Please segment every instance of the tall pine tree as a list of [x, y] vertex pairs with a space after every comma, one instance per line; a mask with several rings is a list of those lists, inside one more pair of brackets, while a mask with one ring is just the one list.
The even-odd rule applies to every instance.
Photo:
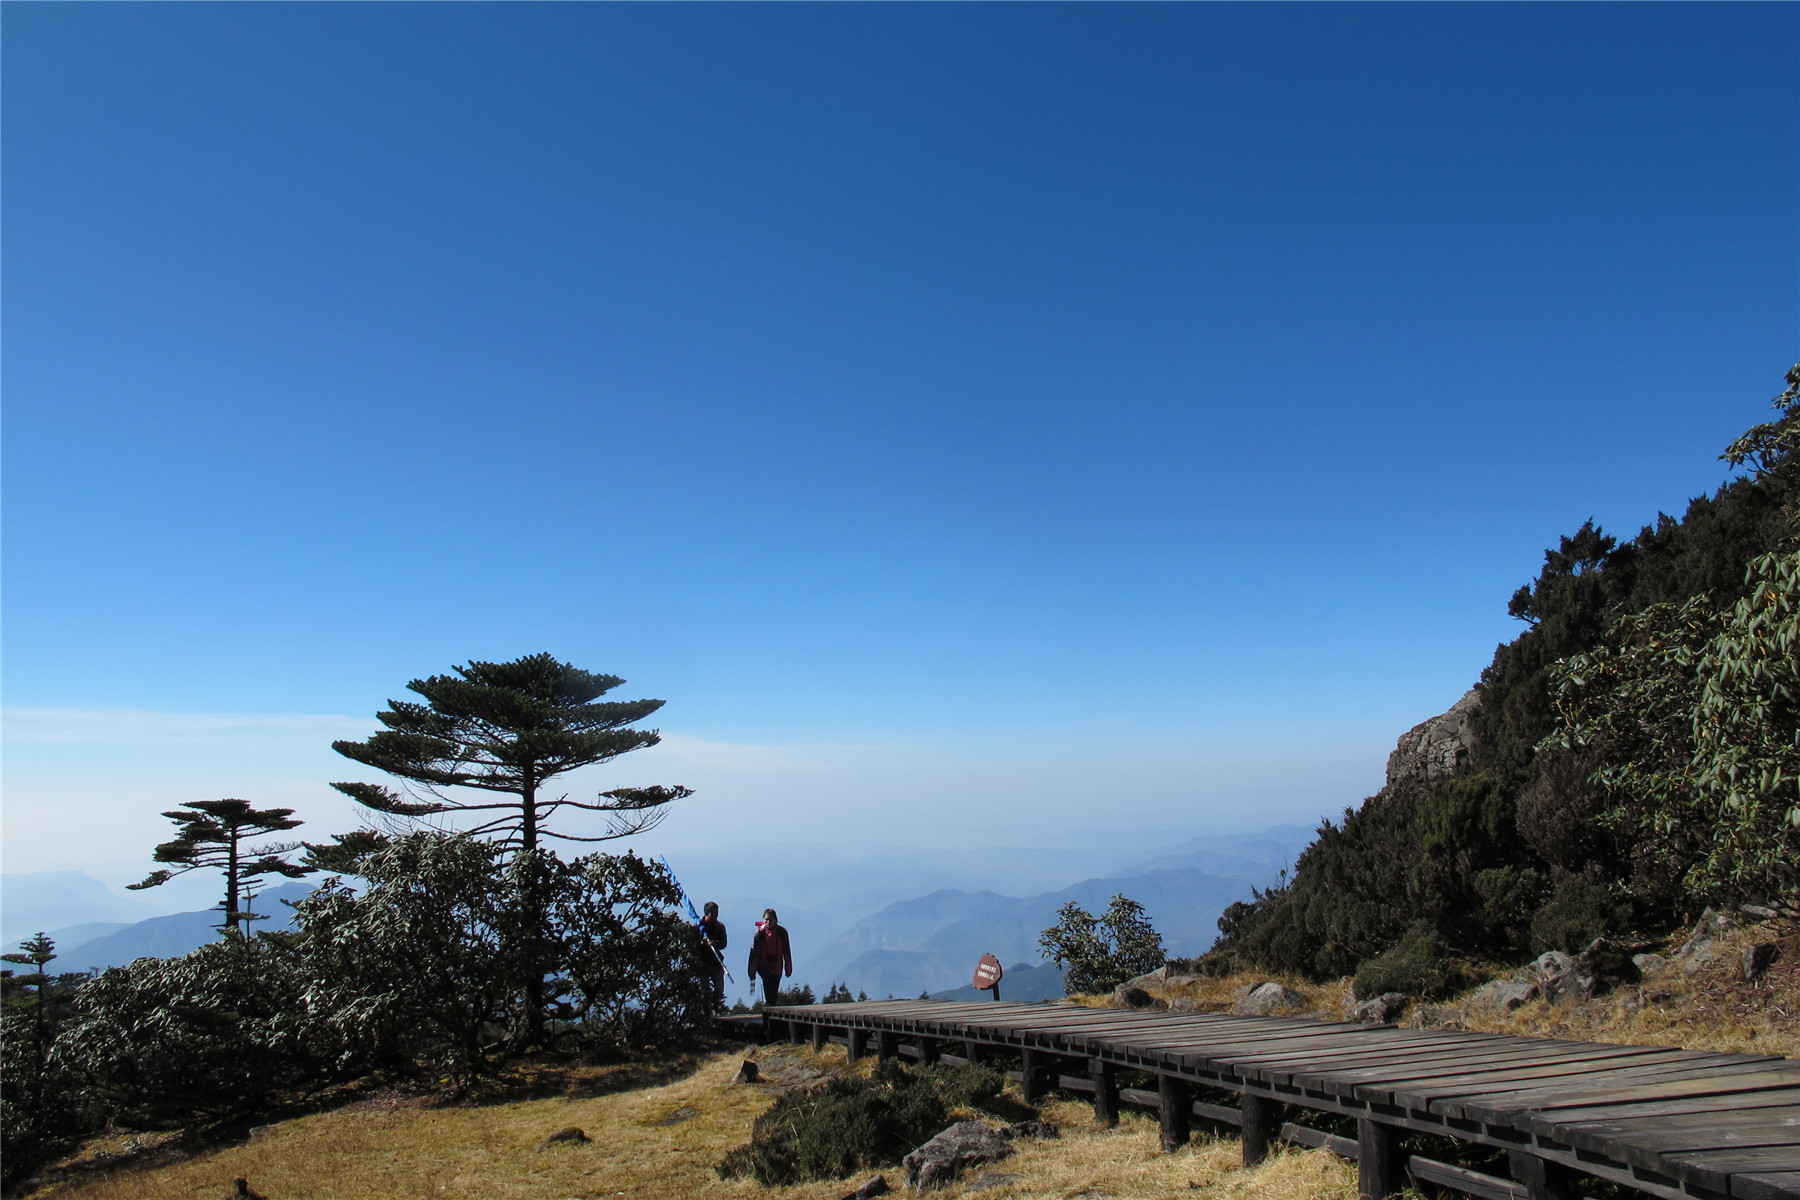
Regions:
[[[332, 747], [345, 757], [405, 780], [406, 793], [368, 782], [337, 782], [332, 786], [380, 815], [416, 820], [469, 813], [475, 819], [463, 832], [497, 841], [522, 861], [520, 908], [539, 948], [549, 946], [544, 901], [533, 864], [545, 838], [576, 842], [608, 841], [648, 830], [660, 822], [669, 803], [691, 793], [678, 785], [607, 790], [591, 801], [543, 794], [544, 786], [560, 774], [658, 744], [658, 731], [630, 728], [662, 707], [662, 700], [599, 701], [624, 681], [620, 677], [586, 672], [544, 653], [501, 663], [476, 661], [407, 685], [424, 702], [393, 700], [376, 717], [385, 727], [364, 741], [337, 740]], [[531, 1038], [541, 1039], [545, 972], [533, 970], [526, 980]], [[596, 815], [601, 825], [578, 829], [553, 818]], [[524, 961], [546, 963], [548, 952], [525, 947]]]

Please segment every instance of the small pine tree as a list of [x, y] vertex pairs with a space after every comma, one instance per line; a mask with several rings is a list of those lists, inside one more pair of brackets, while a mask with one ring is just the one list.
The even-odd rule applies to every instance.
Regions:
[[154, 887], [195, 869], [219, 869], [226, 875], [223, 928], [236, 933], [240, 921], [260, 919], [239, 907], [247, 882], [272, 874], [299, 879], [317, 868], [288, 861], [284, 856], [302, 846], [299, 842], [266, 843], [251, 847], [247, 841], [265, 834], [296, 828], [304, 822], [292, 819], [292, 808], [257, 810], [243, 799], [227, 799], [191, 802], [163, 815], [178, 825], [175, 839], [157, 846], [152, 861], [175, 864], [175, 869], [154, 870], [144, 881], [126, 886], [134, 891]]

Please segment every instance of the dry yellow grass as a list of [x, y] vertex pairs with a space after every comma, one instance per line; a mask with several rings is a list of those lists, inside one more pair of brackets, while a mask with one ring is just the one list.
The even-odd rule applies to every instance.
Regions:
[[[1771, 923], [1734, 930], [1719, 940], [1720, 954], [1692, 974], [1674, 966], [1637, 986], [1622, 987], [1589, 1003], [1533, 1001], [1510, 1013], [1465, 1012], [1458, 1026], [1475, 1031], [1612, 1043], [1800, 1057], [1800, 941], [1786, 924]], [[1341, 1019], [1350, 1001], [1347, 979], [1321, 985], [1293, 977], [1243, 973], [1149, 990], [1162, 1000], [1187, 1000], [1202, 1012], [1229, 1012], [1236, 989], [1271, 978], [1305, 995], [1310, 1009], [1326, 1019]], [[1739, 980], [1738, 961], [1742, 949], [1757, 941], [1778, 941], [1785, 946], [1782, 957], [1760, 983], [1746, 986]], [[1077, 1003], [1104, 1007], [1109, 997], [1079, 997]], [[1684, 938], [1676, 935], [1662, 952], [1671, 956]], [[1441, 1002], [1440, 1007], [1461, 1007], [1466, 995]]]
[[[454, 1197], [547, 1200], [569, 1197], [632, 1197], [659, 1200], [701, 1196], [769, 1200], [837, 1200], [863, 1177], [768, 1189], [748, 1180], [720, 1181], [712, 1167], [729, 1149], [747, 1140], [751, 1123], [773, 1100], [766, 1091], [729, 1082], [744, 1054], [732, 1051], [703, 1059], [692, 1074], [675, 1082], [607, 1095], [433, 1108], [404, 1107], [382, 1112], [358, 1105], [275, 1124], [249, 1142], [154, 1167], [119, 1166], [98, 1177], [63, 1180], [31, 1194], [38, 1200], [197, 1200], [224, 1196], [236, 1175], [273, 1200], [443, 1200]], [[1160, 1153], [1155, 1120], [1129, 1112], [1115, 1130], [1096, 1128], [1087, 1105], [1060, 1101], [1044, 1112], [1064, 1133], [1058, 1140], [1019, 1143], [1018, 1154], [988, 1169], [1017, 1178], [979, 1193], [994, 1200], [1105, 1197], [1133, 1200], [1216, 1192], [1240, 1200], [1353, 1200], [1355, 1167], [1322, 1151], [1287, 1150], [1249, 1172], [1240, 1167], [1241, 1149], [1235, 1140], [1201, 1140], [1174, 1156]], [[537, 1149], [547, 1135], [571, 1124], [585, 1129], [594, 1142]], [[805, 1058], [825, 1069], [844, 1069], [841, 1048]], [[899, 1189], [901, 1171], [881, 1172]], [[664, 1124], [687, 1108], [693, 1116]]]
[[[774, 1100], [770, 1092], [729, 1082], [746, 1052], [736, 1050], [700, 1059], [690, 1073], [629, 1067], [551, 1074], [565, 1095], [440, 1107], [367, 1103], [281, 1122], [250, 1141], [170, 1161], [121, 1152], [159, 1139], [122, 1132], [89, 1144], [79, 1158], [115, 1155], [97, 1169], [51, 1172], [52, 1184], [28, 1194], [39, 1200], [198, 1200], [225, 1195], [233, 1176], [243, 1176], [271, 1200], [375, 1200], [492, 1197], [496, 1200], [621, 1197], [661, 1200], [698, 1196], [770, 1200], [837, 1200], [860, 1180], [829, 1181], [787, 1188], [764, 1188], [748, 1180], [720, 1181], [712, 1168], [727, 1151], [747, 1140], [753, 1120]], [[1242, 1200], [1352, 1200], [1356, 1168], [1323, 1151], [1284, 1150], [1254, 1170], [1243, 1170], [1236, 1140], [1201, 1140], [1174, 1156], [1160, 1153], [1155, 1120], [1130, 1111], [1113, 1131], [1094, 1128], [1087, 1105], [1063, 1100], [1044, 1110], [1065, 1135], [1056, 1141], [1020, 1143], [1019, 1153], [990, 1169], [1015, 1178], [978, 1194], [991, 1200], [1110, 1197], [1121, 1200], [1211, 1193]], [[1587, 1004], [1529, 1004], [1510, 1014], [1465, 1017], [1464, 1026], [1485, 1031], [1800, 1057], [1800, 957], [1792, 940], [1765, 982], [1751, 987], [1736, 981], [1737, 952], [1751, 941], [1793, 936], [1791, 931], [1762, 927], [1732, 933], [1720, 957], [1692, 975], [1678, 969]], [[1163, 989], [1163, 998], [1188, 1000], [1201, 1011], [1228, 1011], [1234, 990], [1267, 976], [1236, 975]], [[1340, 1017], [1347, 1000], [1345, 981], [1322, 985], [1284, 977], [1321, 1016]], [[846, 1068], [841, 1047], [819, 1053], [771, 1046], [749, 1056], [794, 1055], [823, 1070], [867, 1070], [869, 1061]], [[547, 1135], [572, 1124], [586, 1130], [593, 1142], [537, 1149]]]

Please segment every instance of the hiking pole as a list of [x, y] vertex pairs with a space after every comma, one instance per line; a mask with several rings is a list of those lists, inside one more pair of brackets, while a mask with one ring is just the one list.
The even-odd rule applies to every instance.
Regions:
[[[702, 920], [664, 856], [659, 859], [675, 885], [682, 901], [694, 922], [703, 929]], [[709, 940], [702, 931], [703, 939], [718, 959], [727, 979], [735, 985], [735, 980], [726, 964], [722, 951]]]

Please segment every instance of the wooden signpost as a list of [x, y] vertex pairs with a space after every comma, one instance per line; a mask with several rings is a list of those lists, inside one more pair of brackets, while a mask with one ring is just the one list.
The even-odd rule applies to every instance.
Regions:
[[1001, 963], [992, 953], [984, 953], [979, 962], [973, 978], [973, 986], [978, 990], [991, 990], [994, 1001], [1000, 1000], [999, 985], [1003, 973]]

